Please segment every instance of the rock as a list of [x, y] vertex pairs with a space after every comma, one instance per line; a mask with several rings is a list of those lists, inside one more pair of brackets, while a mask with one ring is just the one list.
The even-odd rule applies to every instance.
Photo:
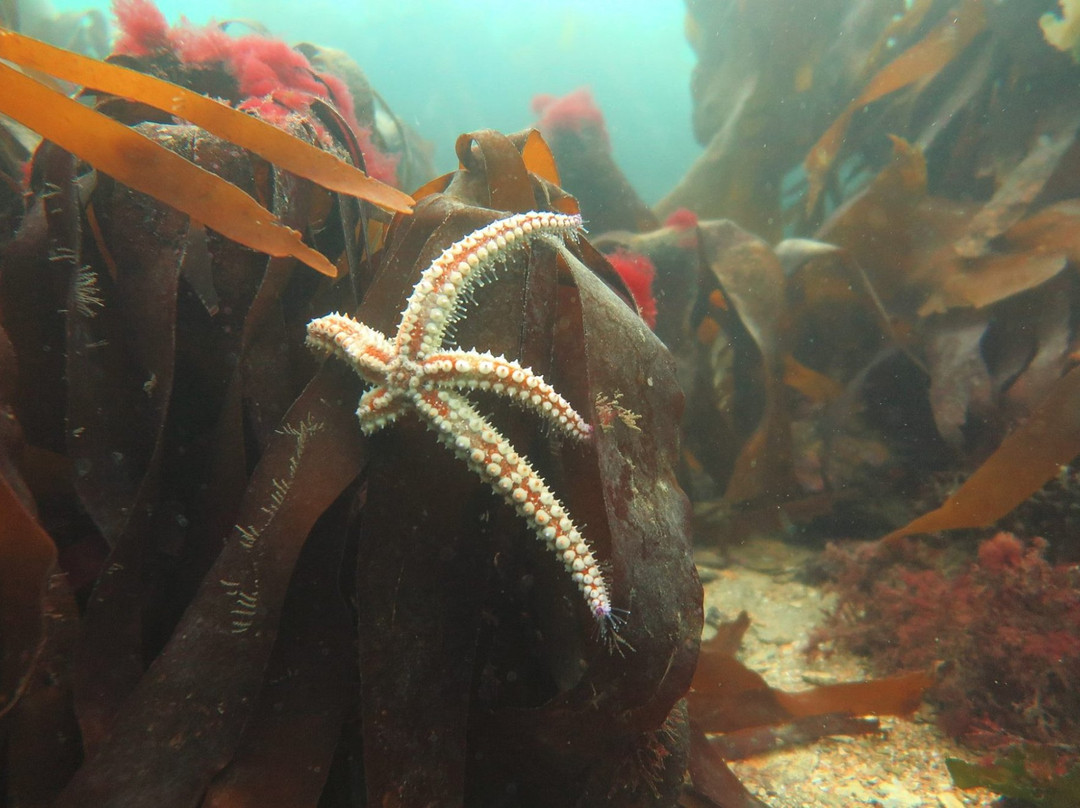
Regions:
[[939, 792], [936, 796], [940, 808], [964, 808], [964, 804], [960, 799], [950, 792]]
[[909, 791], [897, 781], [893, 781], [880, 785], [879, 792], [882, 796], [881, 802], [882, 808], [921, 808], [924, 804], [922, 799]]

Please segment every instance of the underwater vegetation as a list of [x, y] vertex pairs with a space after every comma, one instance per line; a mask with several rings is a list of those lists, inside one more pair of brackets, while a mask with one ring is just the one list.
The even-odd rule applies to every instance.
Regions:
[[[619, 247], [646, 255], [657, 266], [658, 332], [677, 357], [689, 398], [685, 429], [689, 488], [698, 498], [721, 496], [728, 520], [779, 509], [796, 523], [830, 512], [886, 533], [899, 527], [896, 513], [911, 512], [930, 473], [958, 467], [973, 478], [939, 516], [917, 525], [919, 531], [990, 525], [1049, 481], [1080, 452], [1071, 412], [1075, 407], [1073, 315], [1076, 291], [1078, 65], [1046, 41], [1039, 25], [1044, 3], [956, 3], [881, 4], [834, 2], [794, 11], [785, 3], [690, 2], [687, 29], [700, 58], [694, 77], [695, 131], [705, 150], [699, 162], [656, 208], [662, 218], [689, 208], [701, 224], [604, 235], [596, 240], [605, 251]], [[897, 507], [866, 507], [866, 490]]]
[[[532, 101], [537, 127], [513, 134], [477, 129], [456, 140], [457, 170], [434, 178], [424, 140], [401, 123], [346, 54], [219, 25], [170, 24], [148, 0], [117, 0], [118, 33], [104, 62], [21, 35], [10, 11], [0, 32], [0, 177], [0, 804], [13, 806], [254, 805], [760, 806], [725, 763], [830, 735], [877, 733], [876, 715], [911, 714], [926, 696], [947, 728], [993, 757], [951, 766], [957, 780], [1052, 806], [1074, 793], [1080, 660], [1074, 461], [1079, 454], [1080, 87], [1074, 2], [919, 0], [909, 3], [688, 0], [687, 35], [699, 58], [692, 85], [701, 158], [656, 209], [644, 205], [613, 158], [602, 113], [587, 89]], [[693, 542], [727, 547], [761, 530], [796, 540], [884, 538], [829, 548], [820, 568], [841, 599], [816, 644], [864, 653], [882, 678], [790, 693], [773, 688], [735, 658], [751, 617], [743, 614], [702, 645], [702, 591], [693, 562]]]
[[939, 706], [938, 719], [949, 732], [979, 746], [1000, 747], [1012, 737], [1052, 744], [1075, 745], [1080, 738], [1080, 695], [1074, 685], [1080, 672], [1080, 595], [1075, 564], [1049, 564], [1044, 557], [1047, 543], [1039, 538], [1026, 542], [1004, 531], [980, 543], [975, 559], [954, 563], [951, 570], [942, 570], [944, 550], [907, 540], [889, 546], [867, 544], [854, 548], [831, 547], [822, 562], [835, 586], [842, 592], [843, 607], [820, 632], [819, 641], [848, 647], [868, 656], [881, 674], [942, 665], [926, 697]]
[[768, 686], [764, 679], [735, 658], [743, 637], [751, 622], [745, 611], [734, 620], [719, 626], [715, 637], [702, 646], [687, 702], [691, 731], [692, 754], [689, 764], [692, 795], [706, 802], [688, 802], [692, 805], [718, 805], [733, 808], [764, 805], [744, 788], [727, 767], [726, 762], [746, 759], [766, 752], [809, 743], [828, 735], [857, 735], [878, 733], [879, 721], [869, 715], [906, 715], [914, 712], [934, 678], [927, 669], [866, 682], [841, 683], [790, 693]]
[[[670, 797], [681, 790], [688, 734], [676, 704], [688, 690], [701, 629], [701, 593], [689, 551], [688, 504], [674, 477], [680, 395], [667, 352], [639, 317], [623, 281], [582, 236], [544, 237], [501, 255], [489, 244], [494, 277], [468, 291], [453, 340], [496, 355], [511, 377], [527, 366], [574, 411], [601, 425], [587, 441], [565, 442], [481, 387], [475, 394], [476, 417], [447, 427], [456, 439], [500, 434], [498, 456], [526, 458], [535, 472], [522, 478], [531, 524], [486, 489], [412, 417], [367, 439], [354, 414], [363, 381], [334, 361], [322, 365], [304, 344], [309, 321], [337, 310], [392, 335], [403, 304], [442, 253], [505, 220], [527, 230], [553, 212], [573, 222], [578, 203], [559, 188], [554, 160], [538, 133], [471, 132], [457, 142], [460, 169], [407, 196], [381, 185], [350, 198], [263, 160], [234, 139], [153, 111], [154, 97], [126, 74], [123, 97], [103, 97], [92, 112], [115, 124], [85, 131], [96, 147], [117, 143], [135, 128], [256, 199], [304, 246], [323, 255], [331, 271], [306, 272], [287, 254], [267, 256], [236, 243], [207, 209], [185, 213], [143, 193], [48, 140], [36, 148], [24, 174], [26, 207], [4, 247], [0, 294], [5, 335], [4, 564], [23, 588], [4, 588], [4, 799], [10, 804], [317, 804], [493, 804], [519, 788], [533, 805], [561, 805], [622, 788]], [[309, 144], [359, 166], [367, 155], [333, 93], [297, 99], [293, 84], [251, 103], [244, 90], [216, 95], [291, 133], [287, 155], [295, 159]], [[236, 79], [236, 62], [180, 52], [180, 34], [162, 30], [147, 4], [124, 4], [122, 43], [138, 39], [118, 61], [182, 82]], [[571, 514], [589, 539], [589, 568], [564, 571], [534, 534]], [[602, 577], [609, 587], [614, 638], [605, 644], [576, 588], [594, 587]], [[369, 204], [375, 196], [412, 212], [392, 217]], [[667, 761], [640, 774], [640, 756]], [[244, 53], [278, 53], [248, 42]], [[474, 244], [462, 263], [488, 249]]]
[[[805, 537], [886, 536], [884, 546], [855, 556], [850, 571], [869, 587], [894, 563], [900, 575], [905, 536], [970, 529], [948, 535], [954, 553], [978, 566], [978, 542], [1008, 528], [1027, 546], [1044, 546], [1016, 604], [1006, 596], [1015, 583], [1001, 570], [1000, 591], [984, 581], [987, 598], [962, 598], [964, 577], [952, 583], [953, 554], [919, 550], [941, 598], [957, 595], [972, 613], [943, 611], [933, 597], [912, 597], [902, 605], [844, 583], [836, 633], [878, 631], [879, 640], [861, 647], [885, 672], [905, 668], [887, 655], [904, 647], [896, 632], [924, 623], [967, 642], [1001, 622], [1047, 653], [1027, 658], [1034, 669], [1010, 678], [1028, 694], [1033, 677], [1056, 677], [1072, 658], [1058, 644], [1078, 632], [1069, 612], [1076, 572], [1074, 460], [1080, 453], [1077, 320], [1080, 206], [1080, 70], [1074, 57], [1076, 4], [1021, 2], [837, 3], [802, 6], [785, 3], [688, 2], [687, 31], [699, 58], [693, 80], [695, 133], [705, 150], [686, 176], [653, 211], [664, 225], [643, 233], [628, 220], [593, 240], [605, 253], [641, 255], [655, 267], [656, 331], [675, 356], [686, 395], [680, 479], [695, 503], [697, 541], [729, 546], [761, 530]], [[997, 660], [960, 661], [983, 648], [943, 641], [940, 656], [906, 659], [915, 668], [938, 661], [961, 676], [989, 676]], [[1016, 740], [1049, 741], [1015, 715], [1025, 702], [987, 696], [978, 714], [1016, 729]], [[1069, 699], [1044, 703], [1050, 725], [1068, 725], [1075, 706]], [[938, 700], [946, 714], [968, 704], [957, 690]], [[1059, 624], [1036, 617], [1050, 603], [1058, 604]], [[1062, 696], [1072, 691], [1075, 676], [1063, 675]]]

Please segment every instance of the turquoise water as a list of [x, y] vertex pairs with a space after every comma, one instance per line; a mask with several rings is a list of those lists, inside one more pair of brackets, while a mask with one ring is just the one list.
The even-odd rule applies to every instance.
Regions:
[[[590, 87], [607, 120], [616, 159], [645, 201], [653, 203], [675, 184], [700, 150], [691, 137], [689, 75], [695, 59], [683, 33], [684, 4], [678, 0], [554, 0], [518, 3], [507, 0], [387, 0], [349, 3], [314, 0], [310, 2], [158, 2], [170, 23], [184, 15], [198, 25], [211, 20], [243, 19], [261, 22], [273, 34], [291, 42], [308, 41], [345, 50], [355, 59], [395, 112], [435, 145], [436, 166], [441, 172], [454, 168], [453, 141], [460, 132], [490, 127], [510, 133], [533, 123], [531, 98], [538, 93], [561, 95], [581, 86]], [[108, 8], [109, 3], [58, 0], [52, 4], [56, 11]]]

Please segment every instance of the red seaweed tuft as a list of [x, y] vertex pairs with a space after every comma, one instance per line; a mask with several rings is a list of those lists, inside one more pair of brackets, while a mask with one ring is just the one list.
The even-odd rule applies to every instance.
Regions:
[[120, 31], [120, 35], [114, 47], [116, 53], [137, 56], [145, 56], [161, 50], [166, 50], [171, 46], [169, 27], [164, 16], [151, 0], [114, 0], [113, 11]]
[[994, 744], [1005, 734], [1043, 743], [1076, 743], [1080, 738], [1080, 697], [1072, 686], [1080, 677], [1080, 566], [1069, 564], [1051, 565], [1044, 557], [1046, 542], [1038, 538], [1026, 541], [1004, 532], [982, 542], [974, 559], [951, 570], [943, 569], [943, 556], [916, 542], [890, 548], [882, 544], [863, 545], [853, 550], [831, 546], [826, 554], [841, 601], [829, 627], [815, 639], [815, 649], [828, 639], [870, 658], [879, 674], [920, 668], [940, 662], [942, 675], [928, 697], [939, 705], [941, 723], [948, 732], [980, 745]]
[[[357, 122], [353, 97], [341, 77], [318, 72], [305, 56], [281, 40], [255, 34], [232, 38], [216, 24], [197, 26], [184, 19], [172, 28], [151, 0], [115, 0], [113, 8], [121, 34], [115, 47], [115, 53], [138, 57], [171, 54], [182, 66], [223, 70], [235, 83], [236, 97], [230, 99], [234, 105], [279, 126], [285, 126], [292, 113], [306, 114], [314, 98], [331, 102], [356, 134], [365, 158], [369, 175], [387, 183], [396, 184], [397, 157], [382, 152], [373, 142], [370, 131]], [[321, 128], [316, 122], [316, 129], [323, 135]]]
[[981, 567], [990, 572], [999, 573], [1019, 567], [1023, 560], [1024, 552], [1024, 545], [1014, 534], [1003, 532], [999, 532], [992, 538], [983, 542], [978, 548], [978, 560]]
[[599, 133], [605, 144], [609, 143], [603, 113], [597, 105], [589, 88], [582, 87], [562, 96], [555, 96], [548, 94], [539, 94], [534, 97], [531, 104], [533, 112], [540, 116], [538, 127], [541, 131], [568, 130], [580, 134], [586, 129], [592, 129]]
[[664, 225], [679, 230], [687, 230], [692, 229], [698, 226], [699, 220], [697, 214], [685, 207], [680, 207], [668, 215], [664, 221]]
[[650, 258], [642, 254], [622, 249], [606, 256], [609, 262], [626, 284], [634, 298], [641, 316], [650, 329], [655, 328], [657, 315], [657, 304], [652, 290], [657, 271]]

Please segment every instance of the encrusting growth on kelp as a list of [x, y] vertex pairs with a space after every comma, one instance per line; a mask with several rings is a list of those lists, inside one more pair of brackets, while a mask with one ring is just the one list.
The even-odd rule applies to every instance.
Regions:
[[572, 439], [586, 440], [593, 429], [543, 377], [509, 359], [486, 352], [446, 348], [447, 330], [463, 316], [462, 305], [470, 287], [480, 282], [515, 252], [538, 241], [573, 239], [581, 230], [581, 216], [529, 211], [498, 220], [457, 240], [424, 270], [409, 299], [393, 339], [352, 318], [336, 312], [309, 322], [307, 345], [344, 359], [361, 377], [375, 385], [361, 397], [357, 413], [363, 431], [370, 435], [409, 411], [415, 411], [445, 445], [521, 515], [563, 563], [581, 592], [602, 633], [618, 628], [621, 618], [611, 605], [608, 585], [588, 543], [566, 509], [526, 459], [471, 403], [463, 391], [486, 390], [505, 396], [536, 413]]

